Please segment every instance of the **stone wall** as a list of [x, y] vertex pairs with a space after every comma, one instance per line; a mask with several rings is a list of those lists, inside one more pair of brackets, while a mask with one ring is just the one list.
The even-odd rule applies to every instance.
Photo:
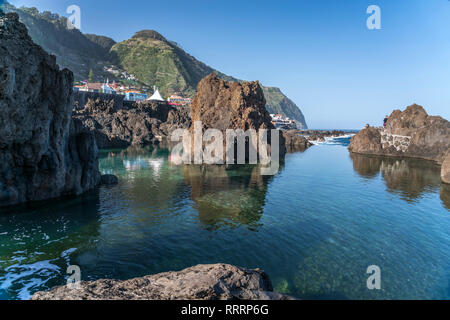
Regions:
[[389, 149], [387, 148], [393, 147], [399, 152], [406, 152], [408, 148], [411, 143], [411, 138], [410, 136], [406, 136], [391, 134], [387, 131], [383, 129], [384, 130], [380, 130], [382, 148], [385, 149]]

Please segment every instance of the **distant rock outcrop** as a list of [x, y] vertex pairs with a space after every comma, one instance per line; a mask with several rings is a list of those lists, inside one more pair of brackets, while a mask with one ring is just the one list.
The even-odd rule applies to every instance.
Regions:
[[86, 130], [80, 121], [72, 120], [72, 94], [73, 74], [67, 69], [60, 71], [54, 56], [50, 56], [40, 47], [34, 43], [28, 35], [26, 27], [21, 23], [16, 12], [0, 16], [0, 206], [7, 206], [24, 202], [54, 198], [65, 195], [78, 195], [96, 186], [100, 180], [97, 157], [97, 148], [93, 134]]
[[39, 292], [33, 295], [33, 300], [289, 300], [293, 298], [274, 292], [269, 277], [264, 271], [247, 269], [225, 264], [215, 264], [213, 265], [199, 265], [176, 272], [167, 272], [124, 281], [107, 279], [80, 283], [81, 288], [74, 290], [64, 286], [54, 288], [48, 292]]
[[76, 110], [74, 114], [74, 119], [78, 119], [95, 134], [99, 148], [118, 148], [132, 146], [144, 146], [153, 144], [157, 144], [169, 137], [170, 133], [177, 128], [188, 128], [190, 125], [189, 109], [182, 107], [174, 108], [165, 102], [149, 101], [137, 103], [128, 108], [124, 106], [116, 104], [117, 99], [109, 99], [102, 97], [102, 99], [98, 98], [90, 98], [85, 104], [83, 109]]
[[311, 142], [307, 139], [299, 134], [298, 130], [289, 130], [287, 131], [283, 131], [283, 135], [285, 139], [285, 143], [287, 152], [294, 152], [303, 151], [312, 146]]
[[395, 110], [388, 119], [386, 129], [381, 129], [370, 127], [363, 129], [351, 139], [349, 150], [354, 153], [367, 154], [412, 157], [433, 160], [442, 165], [445, 156], [450, 147], [450, 122], [438, 116], [429, 116], [426, 112], [423, 107], [416, 105], [411, 105], [403, 111]]

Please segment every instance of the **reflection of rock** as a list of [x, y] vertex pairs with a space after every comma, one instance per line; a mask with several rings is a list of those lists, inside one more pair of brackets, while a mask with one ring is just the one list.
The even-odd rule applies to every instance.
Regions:
[[389, 158], [374, 156], [367, 156], [355, 154], [351, 154], [355, 171], [362, 176], [366, 178], [374, 178], [380, 171], [386, 185], [390, 191], [399, 191], [408, 199], [415, 199], [431, 188], [436, 188], [440, 186], [439, 167], [435, 163], [428, 161], [413, 159], [407, 159]]
[[376, 176], [380, 172], [380, 168], [382, 160], [382, 157], [372, 156], [367, 156], [359, 154], [354, 153], [350, 153], [350, 156], [353, 162], [353, 169], [360, 175], [365, 178], [371, 178]]
[[449, 184], [450, 184], [450, 151], [449, 151], [446, 156], [441, 168], [441, 178], [444, 183]]
[[106, 185], [114, 185], [118, 184], [118, 179], [115, 175], [109, 174], [105, 174], [101, 176], [101, 184]]
[[116, 280], [100, 280], [89, 282], [82, 282], [80, 289], [72, 290], [65, 286], [54, 288], [48, 292], [38, 292], [33, 296], [33, 300], [283, 300], [292, 298], [274, 292], [268, 275], [264, 271], [247, 269], [224, 264], [217, 264], [213, 265], [199, 265], [176, 272], [167, 272], [124, 281]]
[[71, 121], [73, 73], [66, 69], [60, 71], [54, 56], [48, 54], [31, 40], [24, 25], [20, 23], [16, 12], [0, 16], [0, 206], [7, 206], [24, 202], [44, 200], [67, 195], [78, 195], [97, 186], [100, 179], [97, 157], [97, 147], [94, 136], [84, 128], [80, 121]]
[[387, 122], [387, 132], [371, 127], [363, 129], [352, 138], [349, 148], [351, 152], [363, 154], [388, 155], [421, 158], [435, 161], [439, 163], [443, 162], [445, 154], [450, 147], [450, 122], [438, 116], [429, 116], [421, 106], [415, 105], [407, 107], [405, 111], [396, 110], [392, 113]]
[[216, 165], [206, 166], [185, 165], [183, 173], [185, 182], [192, 187], [191, 198], [196, 204], [200, 220], [209, 228], [215, 229], [225, 225], [234, 226], [244, 224], [251, 228], [257, 226], [263, 212], [268, 183], [271, 178], [260, 174], [260, 167], [255, 165], [238, 165], [229, 167]]
[[401, 159], [397, 160], [391, 159], [384, 159], [381, 163], [380, 169], [382, 176], [386, 183], [388, 189], [401, 191], [404, 196], [409, 199], [415, 199], [420, 197], [422, 193], [426, 192], [431, 188], [436, 188], [440, 185], [439, 172], [438, 166], [431, 162], [426, 161]]
[[442, 201], [446, 208], [450, 210], [450, 185], [448, 184], [441, 184], [440, 197]]

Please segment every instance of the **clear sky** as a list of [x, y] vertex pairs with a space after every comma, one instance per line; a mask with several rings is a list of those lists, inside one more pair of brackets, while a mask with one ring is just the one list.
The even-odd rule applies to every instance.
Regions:
[[[126, 1], [102, 0], [9, 0], [16, 6], [36, 6], [40, 11], [47, 10], [68, 16], [65, 9], [72, 4], [80, 5], [82, 17], [82, 32], [106, 35], [118, 41], [131, 37], [138, 30], [153, 29], [179, 44], [189, 53], [219, 71], [246, 80], [260, 80], [265, 86], [277, 86], [301, 108], [310, 128], [360, 128], [367, 123], [379, 125], [386, 114], [414, 103], [422, 104], [429, 113], [450, 119], [450, 0], [317, 0], [275, 1], [257, 0], [238, 1], [194, 0], [140, 0]], [[366, 21], [369, 16], [366, 12], [368, 5], [378, 5], [381, 9], [381, 30], [367, 30]]]

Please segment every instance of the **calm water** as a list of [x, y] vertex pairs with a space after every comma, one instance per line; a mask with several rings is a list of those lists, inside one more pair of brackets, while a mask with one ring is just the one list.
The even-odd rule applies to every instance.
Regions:
[[[66, 283], [66, 267], [72, 263], [81, 267], [83, 280], [106, 278], [126, 279], [164, 271], [177, 270], [197, 264], [223, 262], [251, 268], [259, 267], [268, 272], [277, 291], [308, 299], [340, 298], [345, 299], [450, 299], [450, 190], [440, 183], [439, 168], [426, 161], [350, 156], [345, 146], [349, 139], [339, 139], [314, 147], [303, 153], [290, 154], [276, 177], [262, 177], [255, 166], [232, 168], [219, 167], [171, 166], [167, 160], [169, 151], [154, 149], [103, 152], [100, 163], [102, 172], [116, 174], [120, 180], [119, 186], [101, 188], [93, 194], [75, 199], [42, 203], [33, 207], [9, 209], [0, 213], [0, 299], [28, 299], [32, 293]], [[378, 265], [381, 269], [381, 290], [369, 291], [366, 286], [368, 265]]]

